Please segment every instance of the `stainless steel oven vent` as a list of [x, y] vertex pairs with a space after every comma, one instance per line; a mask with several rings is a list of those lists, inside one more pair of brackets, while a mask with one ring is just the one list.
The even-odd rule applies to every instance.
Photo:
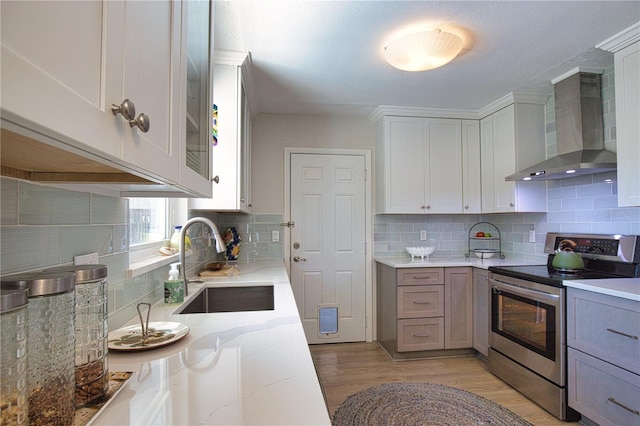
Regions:
[[604, 138], [601, 89], [601, 79], [599, 74], [579, 72], [554, 84], [557, 145], [557, 155], [542, 162], [506, 177], [506, 181], [519, 180], [529, 180], [533, 181], [559, 179], [616, 170], [616, 153], [604, 149]]

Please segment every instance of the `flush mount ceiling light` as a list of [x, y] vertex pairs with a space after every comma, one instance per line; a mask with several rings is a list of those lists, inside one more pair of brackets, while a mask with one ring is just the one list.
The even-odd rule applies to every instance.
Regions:
[[405, 35], [389, 43], [384, 49], [384, 55], [387, 62], [391, 65], [399, 69], [407, 71], [422, 71], [434, 69], [442, 66], [453, 60], [460, 52], [463, 46], [463, 40], [455, 34], [438, 29], [433, 30], [425, 30]]

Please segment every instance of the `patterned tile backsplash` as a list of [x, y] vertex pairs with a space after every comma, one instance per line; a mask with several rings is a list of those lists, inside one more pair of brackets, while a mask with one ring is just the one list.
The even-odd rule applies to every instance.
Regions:
[[[125, 275], [129, 265], [128, 223], [129, 205], [128, 199], [110, 197], [34, 184], [3, 177], [0, 181], [1, 205], [0, 228], [0, 275], [40, 270], [49, 267], [72, 263], [74, 256], [92, 252], [99, 253], [99, 262], [108, 267], [109, 315], [109, 325], [111, 329], [118, 328], [136, 315], [135, 306], [141, 302], [153, 303], [163, 298], [163, 284], [168, 272], [168, 267], [164, 266], [128, 280]], [[190, 216], [201, 215], [210, 217], [223, 232], [226, 227], [236, 226], [243, 240], [239, 260], [261, 258], [283, 258], [282, 243], [271, 243], [271, 230], [280, 229], [282, 215], [243, 215], [197, 212]], [[214, 259], [216, 255], [215, 251], [207, 248], [193, 256], [194, 262], [187, 265], [190, 276], [195, 268]], [[195, 246], [206, 247], [201, 229], [195, 224], [189, 231]]]

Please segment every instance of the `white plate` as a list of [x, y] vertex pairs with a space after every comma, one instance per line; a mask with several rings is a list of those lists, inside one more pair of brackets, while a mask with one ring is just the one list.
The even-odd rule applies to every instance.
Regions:
[[151, 335], [144, 345], [141, 341], [142, 330], [140, 325], [135, 325], [121, 328], [108, 334], [108, 349], [118, 351], [134, 351], [147, 350], [165, 346], [174, 343], [187, 335], [190, 330], [186, 324], [175, 322], [150, 322], [148, 326]]

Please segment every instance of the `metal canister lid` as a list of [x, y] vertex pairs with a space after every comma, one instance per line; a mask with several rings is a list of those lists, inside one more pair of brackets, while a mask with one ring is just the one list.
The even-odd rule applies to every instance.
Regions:
[[0, 291], [0, 313], [8, 312], [24, 306], [28, 303], [28, 294], [27, 289], [5, 289], [3, 287]]
[[75, 288], [75, 274], [71, 272], [35, 272], [31, 273], [26, 273], [7, 276], [0, 278], [0, 287], [4, 289], [28, 289], [28, 297], [47, 296], [73, 291]]
[[71, 265], [54, 267], [46, 269], [42, 272], [75, 272], [75, 284], [83, 284], [102, 280], [107, 277], [107, 266], [100, 264], [85, 264], [83, 265]]

